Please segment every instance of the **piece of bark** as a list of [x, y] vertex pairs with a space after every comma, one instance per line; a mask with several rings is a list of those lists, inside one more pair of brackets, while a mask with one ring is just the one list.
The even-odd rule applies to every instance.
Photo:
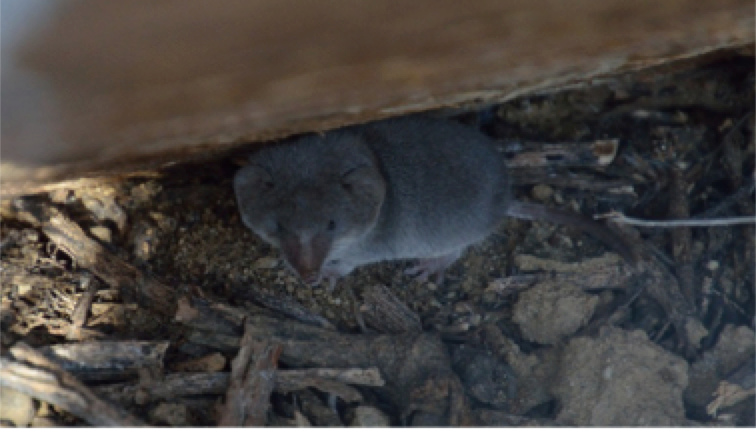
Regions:
[[0, 357], [0, 384], [17, 390], [66, 410], [95, 426], [128, 427], [144, 426], [144, 423], [121, 409], [105, 401], [71, 375], [55, 363], [25, 344], [18, 344], [9, 350], [17, 362], [4, 357]]
[[137, 375], [138, 370], [142, 368], [161, 368], [169, 342], [124, 341], [103, 341], [97, 342], [52, 345], [39, 348], [38, 352], [55, 362], [65, 370], [75, 375], [78, 379], [93, 381], [128, 378]]
[[585, 259], [574, 263], [542, 258], [527, 254], [521, 254], [516, 256], [515, 263], [520, 270], [525, 271], [553, 271], [563, 273], [578, 273], [582, 274], [601, 270], [607, 267], [616, 267], [621, 266], [624, 260], [617, 255], [612, 253], [608, 253], [598, 257]]
[[377, 368], [371, 368], [359, 369], [355, 368], [343, 369], [321, 368], [313, 369], [300, 369], [280, 370], [281, 380], [286, 380], [295, 381], [300, 378], [305, 379], [312, 378], [329, 379], [343, 383], [350, 384], [372, 386], [383, 386], [385, 382]]
[[[201, 373], [173, 373], [165, 375], [162, 379], [148, 382], [108, 384], [97, 386], [94, 391], [119, 404], [133, 404], [140, 390], [147, 391], [150, 400], [168, 400], [184, 397], [206, 395], [220, 395], [225, 393], [229, 385], [230, 377], [229, 372], [205, 372]], [[342, 393], [349, 393], [343, 397], [346, 401], [348, 396], [354, 396], [353, 388], [341, 389], [349, 384], [371, 386], [381, 386], [385, 384], [376, 368], [360, 369], [290, 369], [277, 371], [274, 391], [283, 392], [302, 390], [312, 387], [338, 395]]]
[[192, 344], [196, 346], [207, 347], [211, 350], [218, 350], [227, 353], [233, 353], [239, 348], [240, 336], [215, 333], [202, 330], [193, 330], [188, 334], [186, 339], [188, 344]]
[[260, 289], [253, 286], [246, 286], [243, 288], [237, 287], [233, 289], [235, 296], [242, 297], [247, 297], [261, 304], [267, 308], [305, 323], [331, 329], [336, 329], [328, 320], [303, 306], [290, 296], [284, 295], [274, 295], [266, 293]]
[[31, 224], [37, 227], [56, 245], [70, 256], [78, 266], [88, 269], [107, 284], [119, 289], [123, 296], [137, 301], [140, 305], [164, 315], [175, 315], [177, 294], [175, 289], [163, 284], [110, 252], [104, 247], [85, 233], [78, 224], [72, 221], [53, 206], [27, 198], [20, 198], [10, 202], [3, 202], [2, 214]]
[[137, 383], [122, 383], [97, 386], [94, 390], [117, 404], [133, 404], [139, 390], [146, 391], [150, 400], [168, 400], [181, 397], [204, 395], [220, 395], [226, 392], [230, 379], [230, 374], [226, 372], [212, 372], [208, 373], [177, 373], [165, 375], [163, 379], [148, 385]]
[[251, 327], [247, 323], [237, 357], [232, 361], [231, 382], [227, 392], [225, 403], [220, 412], [219, 426], [225, 427], [253, 426], [258, 427], [265, 426], [267, 419], [267, 412], [270, 406], [269, 400], [275, 384], [276, 370], [281, 352], [281, 346], [271, 342], [255, 340]]
[[89, 312], [97, 291], [96, 285], [91, 276], [86, 275], [82, 280], [82, 285], [85, 289], [84, 293], [79, 299], [75, 306], [74, 310], [71, 315], [72, 322], [68, 329], [68, 332], [66, 338], [69, 340], [81, 340], [88, 335], [84, 329]]
[[614, 159], [618, 149], [619, 139], [603, 139], [591, 142], [581, 143], [536, 143], [532, 142], [514, 143], [502, 143], [498, 145], [500, 150], [506, 157], [506, 163], [510, 168], [527, 167], [561, 166], [578, 167], [597, 167], [609, 165]]
[[382, 285], [374, 285], [366, 288], [362, 294], [363, 302], [359, 309], [360, 313], [367, 325], [375, 329], [381, 333], [391, 333], [395, 334], [407, 332], [422, 332], [422, 325], [419, 316], [409, 308], [392, 293], [389, 289]]

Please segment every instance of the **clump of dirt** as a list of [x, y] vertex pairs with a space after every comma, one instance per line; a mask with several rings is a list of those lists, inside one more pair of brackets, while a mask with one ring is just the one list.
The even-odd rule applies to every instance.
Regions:
[[[409, 262], [387, 262], [361, 268], [342, 280], [334, 292], [303, 285], [282, 263], [279, 253], [242, 226], [231, 187], [237, 154], [212, 162], [171, 167], [151, 175], [53, 191], [29, 199], [55, 208], [113, 261], [121, 261], [134, 282], [118, 282], [78, 254], [81, 249], [56, 245], [53, 221], [32, 220], [6, 208], [2, 228], [2, 345], [5, 350], [20, 341], [36, 347], [70, 342], [149, 341], [170, 343], [161, 369], [136, 370], [96, 382], [86, 363], [69, 371], [128, 412], [153, 425], [215, 425], [221, 419], [214, 405], [227, 394], [230, 370], [243, 336], [254, 326], [257, 340], [283, 345], [277, 365], [282, 379], [298, 385], [277, 386], [265, 399], [267, 424], [345, 425], [349, 423], [491, 425], [754, 425], [753, 398], [754, 316], [754, 225], [673, 229], [617, 227], [643, 250], [643, 265], [633, 268], [599, 242], [574, 229], [545, 223], [505, 220], [497, 233], [471, 249], [448, 271], [444, 284], [417, 281], [403, 274]], [[489, 134], [503, 150], [528, 142], [557, 143], [619, 139], [621, 149], [609, 167], [555, 166], [513, 169], [517, 197], [590, 215], [614, 211], [645, 219], [754, 216], [754, 58], [736, 56], [678, 69], [650, 70], [580, 88], [526, 97], [451, 117]], [[66, 425], [82, 424], [78, 418], [41, 402], [36, 420]], [[379, 370], [384, 384], [326, 372], [327, 368]], [[145, 299], [147, 280], [158, 282], [164, 302]], [[213, 357], [213, 370], [182, 365]], [[75, 308], [91, 294], [83, 324]], [[205, 387], [188, 389], [190, 379], [202, 377]], [[318, 370], [318, 376], [289, 372]]]
[[557, 419], [580, 426], [606, 425], [657, 426], [676, 426], [685, 425], [682, 393], [688, 382], [688, 365], [683, 359], [650, 342], [645, 333], [614, 328], [606, 328], [595, 339], [582, 337], [572, 339], [564, 349], [559, 375], [554, 387], [554, 392], [562, 407]]
[[566, 337], [572, 335], [589, 321], [599, 300], [598, 296], [587, 294], [575, 285], [564, 283], [552, 283], [547, 281], [536, 285], [520, 294], [519, 298], [513, 309], [513, 320], [519, 327], [524, 338], [530, 341], [548, 345], [562, 341]]

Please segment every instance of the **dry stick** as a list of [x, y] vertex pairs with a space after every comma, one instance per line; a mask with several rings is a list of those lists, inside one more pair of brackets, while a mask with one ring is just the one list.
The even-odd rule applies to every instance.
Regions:
[[382, 386], [386, 383], [381, 376], [380, 371], [374, 367], [369, 368], [353, 368], [341, 369], [327, 368], [282, 370], [278, 372], [283, 377], [278, 379], [286, 380], [290, 384], [295, 384], [297, 379], [309, 379], [313, 378], [328, 379], [347, 384], [352, 384], [374, 386]]
[[[119, 408], [105, 401], [67, 372], [62, 369], [55, 363], [25, 344], [19, 343], [10, 350], [11, 354], [16, 358], [16, 362], [4, 357], [0, 358], [0, 384], [62, 408], [83, 419], [94, 426], [127, 427], [145, 426], [146, 424]], [[20, 362], [25, 360], [28, 364]]]
[[615, 157], [619, 146], [619, 139], [604, 139], [591, 142], [578, 143], [574, 142], [564, 143], [503, 142], [499, 145], [507, 157], [506, 162], [509, 168], [524, 167], [563, 166], [605, 166], [610, 164]]
[[130, 341], [106, 341], [79, 343], [56, 344], [40, 347], [37, 351], [55, 362], [65, 370], [70, 372], [78, 378], [85, 381], [99, 381], [126, 378], [136, 376], [139, 370], [145, 368], [162, 368], [166, 351], [171, 343], [167, 341]]
[[256, 341], [253, 336], [253, 330], [250, 324], [245, 324], [245, 333], [241, 341], [239, 353], [232, 363], [231, 382], [222, 411], [220, 415], [219, 426], [224, 427], [232, 427], [249, 426], [260, 427], [265, 425], [267, 412], [270, 404], [269, 399], [275, 385], [275, 371], [282, 349], [280, 345], [262, 341]]
[[[202, 373], [191, 372], [166, 374], [163, 379], [142, 383], [121, 383], [96, 386], [95, 391], [116, 403], [121, 404], [135, 403], [137, 392], [143, 390], [148, 393], [150, 401], [175, 399], [181, 397], [205, 395], [220, 395], [226, 393], [230, 380], [230, 374], [226, 372], [208, 372]], [[386, 385], [377, 368], [357, 369], [341, 369], [319, 368], [317, 369], [301, 369], [277, 370], [274, 391], [283, 393], [302, 390], [312, 387], [324, 392], [332, 393], [347, 401], [360, 401], [360, 393], [346, 384], [362, 385], [379, 387]]]
[[205, 395], [220, 395], [225, 393], [229, 385], [230, 375], [226, 372], [211, 372], [207, 373], [176, 373], [165, 375], [164, 379], [145, 382], [136, 382], [99, 385], [93, 389], [98, 393], [116, 404], [131, 404], [136, 403], [137, 396], [142, 392], [146, 392], [148, 401], [173, 400], [181, 397]]

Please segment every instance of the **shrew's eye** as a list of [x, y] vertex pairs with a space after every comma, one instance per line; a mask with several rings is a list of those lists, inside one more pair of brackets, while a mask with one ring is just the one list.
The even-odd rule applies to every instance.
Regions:
[[336, 224], [334, 220], [330, 220], [327, 227], [328, 231], [334, 231], [336, 227]]

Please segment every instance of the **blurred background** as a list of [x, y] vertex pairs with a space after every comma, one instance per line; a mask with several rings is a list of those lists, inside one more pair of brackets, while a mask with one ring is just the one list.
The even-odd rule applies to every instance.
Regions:
[[753, 49], [754, 6], [751, 0], [639, 0], [511, 1], [481, 0], [468, 2], [437, 0], [358, 2], [342, 0], [301, 1], [285, 0], [132, 0], [125, 2], [86, 0], [2, 0], [2, 182], [47, 181], [120, 169], [134, 169], [149, 161], [165, 162], [235, 144], [253, 142], [421, 110], [501, 101], [528, 92], [541, 91], [731, 48]]

